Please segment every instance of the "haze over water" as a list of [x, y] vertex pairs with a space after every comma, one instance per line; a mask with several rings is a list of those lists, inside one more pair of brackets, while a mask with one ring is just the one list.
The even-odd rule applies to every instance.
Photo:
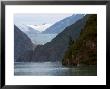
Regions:
[[96, 66], [92, 65], [93, 66], [85, 66], [81, 67], [83, 66], [75, 67], [71, 68], [62, 66], [63, 65], [59, 62], [16, 62], [14, 68], [15, 71], [14, 72], [15, 76], [20, 76], [24, 75], [31, 76], [96, 76], [97, 74]]

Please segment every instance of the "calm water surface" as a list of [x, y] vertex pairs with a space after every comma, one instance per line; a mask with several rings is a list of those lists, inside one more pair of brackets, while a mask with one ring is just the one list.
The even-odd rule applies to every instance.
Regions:
[[25, 62], [16, 62], [14, 65], [14, 75], [17, 76], [21, 75], [22, 77], [22, 75], [33, 76], [31, 75], [36, 76], [96, 76], [97, 74], [97, 67], [92, 65], [93, 66], [82, 66], [70, 68], [62, 66], [60, 62], [30, 62], [32, 63], [28, 62], [23, 63]]

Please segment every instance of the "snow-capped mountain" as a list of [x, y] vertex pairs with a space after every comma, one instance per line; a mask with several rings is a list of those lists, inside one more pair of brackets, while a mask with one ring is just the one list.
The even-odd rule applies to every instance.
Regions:
[[[51, 37], [54, 37], [53, 33], [52, 35], [49, 35], [49, 37], [48, 37], [48, 34], [46, 35], [43, 34], [43, 35], [41, 34], [42, 31], [45, 31], [45, 29], [47, 29], [48, 27], [51, 26], [52, 24], [24, 25], [23, 23], [22, 25], [17, 25], [18, 28], [19, 28], [21, 31], [23, 31], [25, 34], [27, 34], [27, 35], [31, 40], [33, 44], [36, 44], [37, 45], [37, 44], [43, 44], [51, 40]], [[47, 38], [47, 40], [43, 40], [44, 38]], [[41, 41], [42, 39], [43, 41]], [[51, 36], [51, 37], [50, 36]]]
[[35, 25], [29, 25], [27, 26], [31, 27], [36, 30], [40, 32], [44, 31], [49, 27], [53, 25], [51, 24], [39, 24]]
[[33, 24], [35, 25], [29, 24], [25, 24], [27, 25], [21, 24], [23, 25], [17, 25], [18, 28], [26, 34], [27, 34], [27, 35], [31, 40], [33, 43], [34, 44], [38, 45], [39, 44], [46, 44], [44, 43], [49, 42], [55, 37], [67, 27], [73, 24], [80, 19], [83, 18], [84, 14], [74, 14], [74, 15], [67, 17], [53, 24], [51, 23], [35, 24], [37, 25]]
[[31, 25], [18, 24], [16, 25], [21, 31], [26, 32], [27, 32], [31, 31], [36, 30], [37, 33], [39, 33], [46, 30], [48, 28], [54, 24], [49, 24], [51, 23], [47, 24], [43, 24]]

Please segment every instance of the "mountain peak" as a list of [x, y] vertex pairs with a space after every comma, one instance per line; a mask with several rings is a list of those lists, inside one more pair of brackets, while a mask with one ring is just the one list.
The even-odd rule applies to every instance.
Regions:
[[57, 34], [61, 32], [67, 27], [73, 24], [80, 19], [84, 17], [84, 14], [72, 14], [74, 15], [64, 18], [64, 19], [57, 22], [53, 25], [48, 28], [44, 31], [41, 33], [53, 33], [51, 34], [57, 33]]
[[31, 27], [36, 30], [40, 32], [44, 31], [53, 24], [42, 23], [44, 24], [31, 25], [27, 25], [30, 27]]

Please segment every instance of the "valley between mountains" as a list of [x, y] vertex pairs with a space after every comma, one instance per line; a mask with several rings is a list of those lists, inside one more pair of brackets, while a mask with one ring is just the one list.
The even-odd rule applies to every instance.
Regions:
[[[30, 30], [26, 31], [22, 31], [20, 27], [15, 24], [14, 27], [14, 61], [17, 62], [60, 62], [63, 66], [70, 67], [80, 65], [97, 65], [97, 15], [95, 14], [85, 14], [87, 15], [81, 14], [77, 14], [79, 15], [73, 15], [69, 17], [67, 17], [62, 20], [55, 23], [56, 24], [49, 25], [43, 24], [46, 26], [46, 30], [45, 30], [41, 32], [34, 30], [34, 28], [30, 27], [27, 28]], [[26, 29], [27, 27], [22, 28], [22, 29]]]

